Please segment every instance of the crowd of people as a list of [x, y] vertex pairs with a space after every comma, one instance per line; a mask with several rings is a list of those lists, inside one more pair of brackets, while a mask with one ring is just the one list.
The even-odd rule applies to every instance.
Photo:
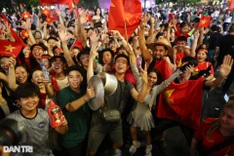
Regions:
[[[19, 55], [5, 55], [4, 51], [0, 51], [0, 81], [0, 119], [10, 118], [16, 120], [23, 129], [23, 136], [18, 145], [31, 145], [34, 149], [33, 155], [87, 155], [91, 156], [99, 154], [104, 142], [115, 149], [119, 149], [127, 143], [126, 133], [131, 135], [131, 145], [129, 149], [129, 155], [134, 154], [141, 145], [142, 140], [138, 138], [140, 132], [145, 136], [145, 156], [158, 155], [152, 152], [152, 141], [159, 136], [161, 142], [165, 145], [164, 132], [170, 127], [179, 126], [185, 136], [187, 142], [191, 149], [191, 156], [200, 155], [219, 156], [234, 156], [234, 100], [232, 102], [234, 70], [233, 66], [234, 50], [234, 27], [232, 10], [224, 10], [218, 7], [209, 6], [209, 7], [171, 8], [152, 8], [144, 10], [139, 25], [129, 38], [123, 37], [118, 30], [108, 30], [108, 12], [103, 13], [101, 8], [95, 7], [92, 11], [81, 7], [73, 9], [67, 8], [62, 10], [45, 7], [33, 12], [25, 10], [25, 13], [17, 12], [11, 15], [6, 14], [7, 20], [2, 14], [0, 26], [0, 41], [17, 42], [12, 32], [17, 32], [25, 44]], [[103, 100], [97, 110], [91, 110], [88, 104], [96, 95], [97, 91], [94, 86], [88, 84], [91, 78], [101, 72], [112, 74], [117, 78], [117, 89], [110, 95], [104, 95]], [[229, 96], [230, 100], [225, 104], [220, 116], [204, 119], [203, 115], [206, 96], [203, 95], [218, 87]], [[50, 118], [47, 112], [51, 100], [61, 107], [63, 113], [61, 126], [55, 128], [51, 127]], [[213, 17], [208, 27], [197, 28], [202, 15]], [[9, 52], [9, 47], [2, 42], [1, 46], [5, 47]], [[18, 155], [21, 153], [12, 153]]]

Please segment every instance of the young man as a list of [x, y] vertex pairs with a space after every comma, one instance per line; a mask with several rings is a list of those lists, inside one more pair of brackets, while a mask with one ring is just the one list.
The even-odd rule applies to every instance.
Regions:
[[[144, 35], [145, 31], [144, 29], [147, 23], [147, 19], [143, 18], [142, 18], [139, 31], [139, 43], [142, 54], [143, 60], [144, 58], [145, 63], [151, 67], [153, 67], [158, 70], [159, 70], [163, 77], [163, 81], [164, 80], [168, 78], [172, 75], [172, 73], [174, 66], [171, 62], [168, 56], [170, 53], [170, 56], [173, 52], [173, 50], [169, 41], [165, 38], [160, 38], [154, 43], [152, 43], [148, 45], [149, 49], [146, 47], [145, 41], [145, 37]], [[152, 51], [152, 55], [149, 50], [150, 48]]]
[[82, 147], [84, 141], [86, 136], [89, 129], [90, 120], [90, 110], [87, 104], [87, 101], [95, 96], [94, 90], [93, 88], [89, 88], [86, 92], [84, 90], [80, 89], [80, 85], [83, 80], [83, 77], [79, 68], [75, 66], [72, 66], [67, 69], [68, 75], [68, 82], [69, 86], [61, 90], [57, 96], [57, 99], [58, 103], [63, 111], [65, 117], [67, 118], [69, 129], [68, 133], [67, 133], [61, 137], [61, 143], [64, 148], [65, 148], [65, 152], [64, 154], [68, 156], [74, 156], [81, 155]]
[[[18, 129], [21, 130], [22, 128], [22, 138], [19, 143], [19, 145], [28, 145], [33, 147], [33, 153], [30, 154], [33, 155], [52, 155], [52, 151], [51, 150], [48, 146], [49, 138], [48, 138], [50, 123], [50, 119], [48, 114], [45, 110], [38, 108], [37, 107], [37, 106], [39, 102], [40, 95], [40, 91], [38, 87], [34, 84], [28, 83], [24, 83], [26, 84], [20, 84], [15, 91], [19, 104], [21, 107], [20, 109], [12, 113], [8, 116], [5, 118], [8, 118], [13, 119], [17, 121], [19, 126]], [[65, 134], [68, 130], [67, 122], [65, 118], [62, 125], [63, 126], [55, 128], [56, 131], [61, 134]], [[21, 154], [23, 153], [17, 153], [16, 155]]]
[[[126, 103], [126, 100], [130, 94], [136, 101], [142, 102], [145, 96], [147, 85], [147, 75], [144, 70], [141, 74], [144, 82], [141, 91], [138, 93], [131, 83], [124, 80], [124, 76], [126, 71], [129, 67], [129, 61], [127, 56], [121, 54], [116, 56], [115, 61], [115, 72], [114, 74], [118, 81], [117, 88], [113, 94], [109, 96], [104, 96], [104, 101], [102, 104], [101, 108], [93, 112], [91, 124], [91, 128], [89, 133], [88, 146], [88, 154], [91, 156], [95, 155], [98, 148], [107, 134], [110, 134], [111, 139], [113, 143], [113, 148], [120, 148], [123, 143], [122, 126], [122, 122], [121, 118], [118, 122], [110, 122], [104, 120], [101, 113], [105, 110], [112, 109], [118, 110], [120, 113], [123, 112], [124, 107]], [[93, 75], [93, 65], [95, 57], [98, 55], [97, 52], [98, 46], [93, 44], [91, 51], [87, 73], [87, 78], [88, 82]]]

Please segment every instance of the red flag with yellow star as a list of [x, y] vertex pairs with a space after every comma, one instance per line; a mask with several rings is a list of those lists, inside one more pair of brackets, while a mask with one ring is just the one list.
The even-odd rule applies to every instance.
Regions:
[[164, 118], [173, 120], [191, 128], [196, 129], [200, 125], [200, 121], [202, 110], [202, 95], [203, 91], [204, 79], [203, 77], [198, 78], [200, 79], [194, 80], [189, 80], [184, 83], [180, 84], [173, 82], [160, 94], [159, 101], [157, 105], [157, 109], [156, 116], [159, 118]]
[[206, 16], [202, 15], [200, 19], [200, 21], [198, 25], [198, 28], [205, 28], [209, 27], [210, 23], [210, 22], [212, 18], [211, 16]]
[[21, 30], [21, 34], [22, 38], [29, 38], [29, 35], [27, 31], [25, 30]]
[[42, 10], [42, 14], [46, 15], [44, 16], [49, 16], [50, 14], [50, 10], [49, 10], [46, 8]]
[[30, 18], [30, 13], [28, 12], [23, 12], [21, 16], [22, 16], [23, 19], [27, 19]]
[[[1, 45], [0, 48], [0, 55], [3, 56], [12, 56], [16, 58], [22, 49], [24, 46], [25, 48], [25, 43], [23, 41], [19, 36], [12, 28], [11, 26], [11, 34], [12, 36], [15, 40], [15, 42], [10, 41], [6, 40], [0, 40]], [[5, 23], [9, 23], [9, 21], [7, 19], [6, 15], [3, 13], [2, 12], [3, 21], [4, 19]]]
[[46, 20], [48, 24], [52, 24], [54, 21], [54, 20], [51, 16], [47, 16]]
[[19, 42], [13, 42], [6, 40], [0, 40], [1, 45], [0, 48], [0, 55], [3, 56], [10, 56], [16, 58], [19, 54], [21, 51], [23, 47], [21, 43], [20, 45]]
[[112, 0], [110, 5], [110, 9], [108, 19], [108, 26], [109, 30], [118, 30], [122, 36], [123, 36], [127, 39], [129, 38], [138, 26], [139, 25], [142, 14], [142, 10], [141, 3], [139, 0]]

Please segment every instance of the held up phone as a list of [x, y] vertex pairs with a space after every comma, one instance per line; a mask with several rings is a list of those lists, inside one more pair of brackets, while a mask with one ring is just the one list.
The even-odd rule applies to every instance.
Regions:
[[67, 45], [69, 50], [70, 50], [75, 41], [76, 40], [72, 38], [71, 37], [68, 41]]

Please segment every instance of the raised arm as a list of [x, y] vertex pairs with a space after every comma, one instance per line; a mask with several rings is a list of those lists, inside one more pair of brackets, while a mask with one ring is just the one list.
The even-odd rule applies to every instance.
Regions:
[[9, 68], [9, 73], [8, 77], [9, 83], [9, 88], [14, 91], [15, 91], [18, 86], [17, 82], [16, 84], [16, 79], [15, 68], [16, 60], [14, 58], [10, 57], [9, 60], [10, 65]]
[[30, 19], [27, 19], [23, 26], [25, 28], [29, 35], [29, 38], [32, 43], [32, 44], [36, 44], [36, 41], [32, 33], [31, 28], [31, 24]]
[[150, 17], [150, 27], [149, 34], [147, 38], [146, 43], [148, 44], [152, 43], [153, 38], [154, 34], [155, 21], [154, 17]]
[[224, 80], [225, 79], [226, 79], [230, 72], [233, 64], [233, 60], [231, 56], [230, 55], [226, 55], [223, 60], [223, 62], [219, 69], [219, 74], [217, 78], [213, 81], [206, 81], [205, 84], [207, 87], [218, 87]]
[[191, 47], [191, 51], [189, 55], [193, 57], [195, 57], [196, 53], [196, 51], [198, 39], [200, 35], [199, 31], [196, 31], [194, 34], [194, 39]]
[[72, 59], [67, 46], [67, 42], [69, 38], [69, 36], [67, 34], [66, 29], [61, 30], [63, 29], [61, 29], [58, 33], [59, 33], [59, 36], [62, 43], [62, 47], [64, 52], [64, 56], [66, 60], [69, 67], [76, 64], [74, 62]]
[[143, 82], [141, 90], [138, 92], [134, 87], [131, 91], [131, 94], [134, 99], [138, 102], [142, 103], [143, 102], [146, 95], [147, 86], [148, 82], [147, 75], [147, 71], [146, 64], [144, 70], [140, 67], [141, 72], [140, 75], [142, 78]]
[[147, 62], [149, 65], [150, 63], [153, 59], [153, 58], [148, 49], [146, 46], [145, 38], [144, 34], [145, 30], [144, 29], [146, 25], [147, 21], [147, 18], [144, 16], [141, 20], [141, 21], [139, 29], [139, 44], [142, 54], [142, 56], [145, 62]]
[[98, 57], [98, 51], [97, 53], [98, 47], [98, 43], [94, 43], [91, 48], [90, 52], [89, 61], [87, 72], [87, 82], [89, 82], [89, 81], [94, 74], [94, 70], [93, 63], [94, 65], [94, 60], [96, 57], [97, 55]]

